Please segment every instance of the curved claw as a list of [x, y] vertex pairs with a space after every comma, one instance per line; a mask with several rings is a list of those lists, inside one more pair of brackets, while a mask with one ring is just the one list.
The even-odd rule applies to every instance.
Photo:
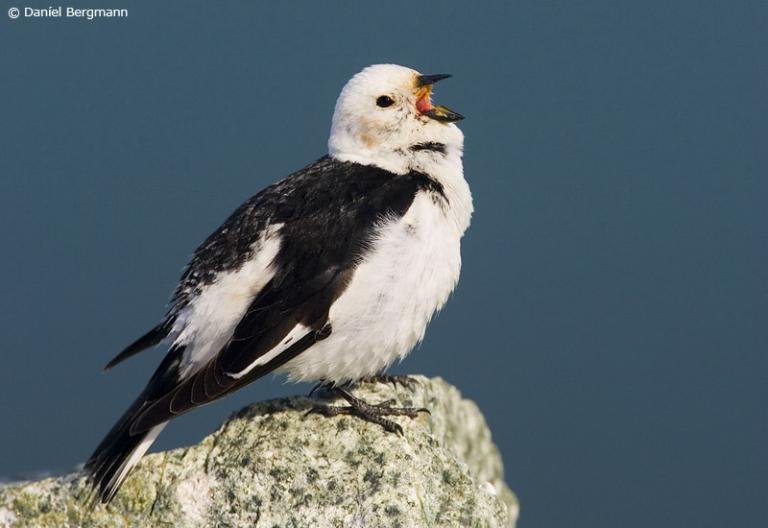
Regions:
[[393, 426], [392, 429], [388, 429], [386, 426], [385, 429], [396, 434], [400, 436], [404, 436], [404, 431], [402, 427], [398, 424], [394, 422], [391, 422]]

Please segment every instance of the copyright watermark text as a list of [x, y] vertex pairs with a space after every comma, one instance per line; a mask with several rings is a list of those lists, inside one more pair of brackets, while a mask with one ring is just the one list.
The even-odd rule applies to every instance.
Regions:
[[33, 19], [82, 19], [91, 21], [104, 18], [128, 18], [128, 9], [112, 8], [78, 8], [67, 6], [50, 6], [45, 8], [21, 7], [12, 7], [8, 9], [7, 14], [10, 19], [26, 18]]

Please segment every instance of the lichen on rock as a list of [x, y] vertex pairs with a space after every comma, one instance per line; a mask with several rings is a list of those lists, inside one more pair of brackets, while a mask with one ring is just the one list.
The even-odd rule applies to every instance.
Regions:
[[353, 390], [356, 395], [373, 402], [395, 398], [398, 405], [430, 408], [431, 412], [416, 419], [396, 418], [405, 431], [403, 436], [385, 432], [381, 427], [350, 416], [328, 418], [306, 412], [319, 402], [315, 398], [297, 397], [262, 402], [242, 409], [196, 446], [145, 456], [110, 504], [90, 510], [81, 499], [86, 481], [78, 474], [32, 482], [16, 483], [0, 487], [0, 527], [132, 527], [136, 526], [201, 527], [308, 527], [387, 527], [398, 528], [445, 527], [514, 527], [518, 511], [517, 500], [504, 482], [501, 458], [483, 417], [476, 405], [440, 378], [430, 379], [419, 376], [411, 388], [364, 382]]

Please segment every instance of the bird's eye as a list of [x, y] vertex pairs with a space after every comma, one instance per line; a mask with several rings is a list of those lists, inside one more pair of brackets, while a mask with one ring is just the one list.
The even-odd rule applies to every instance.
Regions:
[[383, 108], [391, 106], [394, 102], [394, 101], [391, 97], [384, 95], [377, 97], [376, 103], [377, 105], [378, 106]]

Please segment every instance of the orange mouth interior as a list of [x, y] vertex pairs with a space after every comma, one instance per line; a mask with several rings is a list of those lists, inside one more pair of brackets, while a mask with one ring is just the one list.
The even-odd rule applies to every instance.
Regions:
[[431, 93], [431, 86], [426, 86], [421, 89], [417, 94], [418, 97], [416, 103], [416, 107], [419, 112], [423, 114], [433, 108], [430, 97]]

